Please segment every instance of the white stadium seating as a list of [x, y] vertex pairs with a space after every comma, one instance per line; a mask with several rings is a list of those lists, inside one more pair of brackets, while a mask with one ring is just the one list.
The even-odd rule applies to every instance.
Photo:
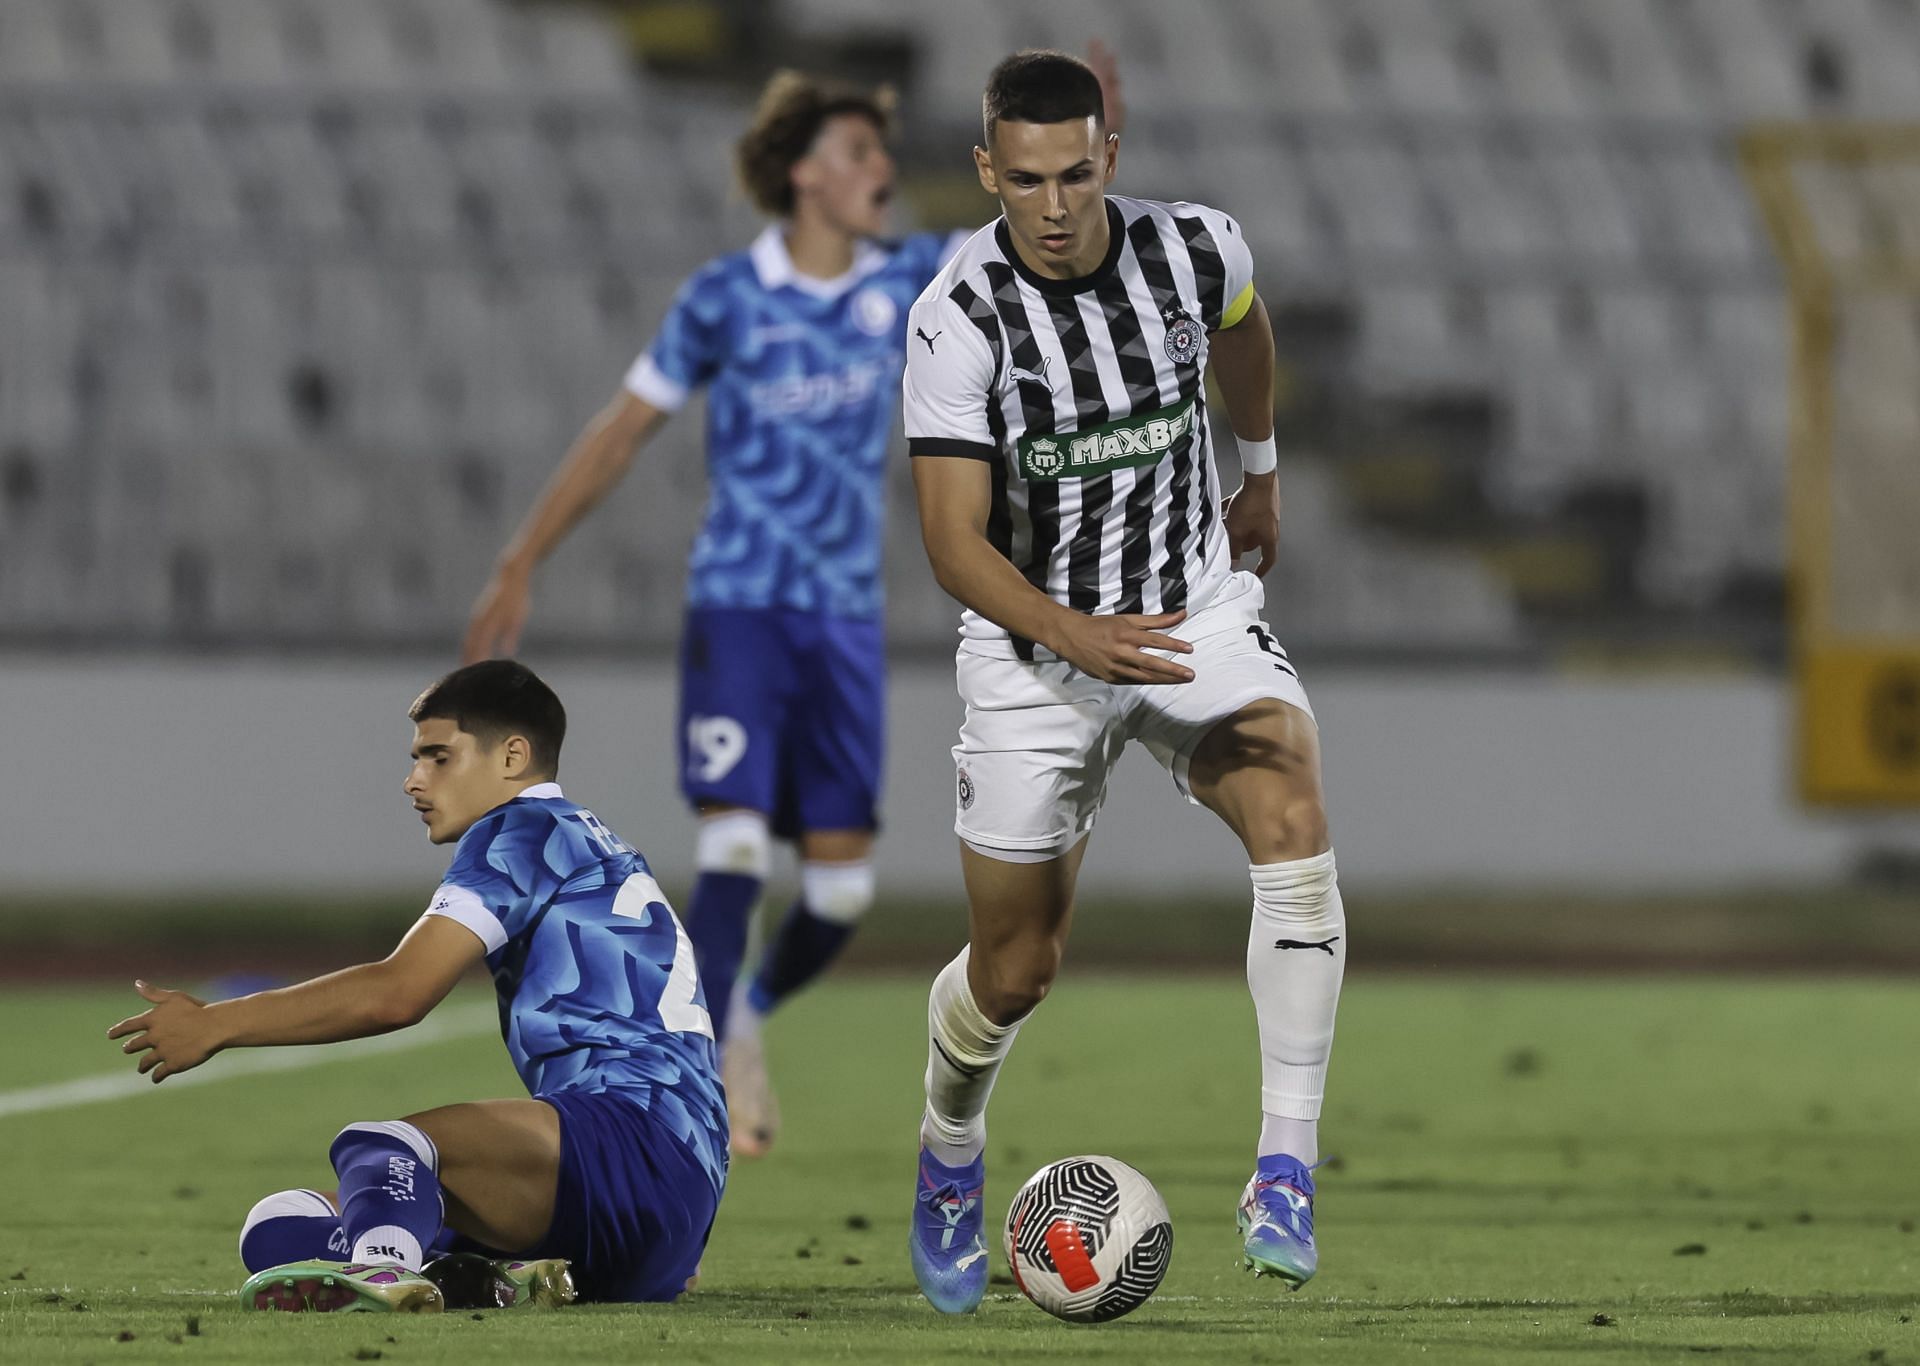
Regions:
[[[0, 0], [0, 635], [365, 643], [451, 634], [503, 537], [580, 423], [608, 395], [687, 270], [750, 228], [726, 155], [750, 96], [638, 72], [596, 10], [498, 0]], [[1639, 586], [1653, 603], [1700, 605], [1739, 576], [1779, 575], [1788, 355], [1777, 270], [1732, 153], [1747, 121], [1833, 115], [1910, 119], [1920, 112], [1920, 13], [1897, 0], [1184, 0], [793, 1], [779, 15], [802, 38], [894, 33], [914, 45], [906, 120], [917, 141], [966, 146], [986, 69], [1014, 46], [1104, 38], [1120, 52], [1132, 111], [1119, 189], [1217, 202], [1242, 220], [1272, 301], [1340, 304], [1358, 325], [1346, 378], [1360, 394], [1386, 403], [1476, 392], [1498, 411], [1489, 494], [1502, 509], [1543, 509], [1595, 483], [1635, 482], [1652, 508]], [[1510, 593], [1472, 557], [1366, 527], [1318, 464], [1291, 477], [1283, 617], [1328, 642], [1504, 648], [1523, 634]], [[593, 645], [672, 638], [682, 558], [703, 496], [698, 422], [681, 420], [643, 460], [648, 470], [562, 554], [541, 618], [556, 637]], [[953, 617], [919, 563], [903, 469], [889, 503], [897, 639], [942, 647]], [[1898, 315], [1856, 343], [1911, 359], [1915, 320]], [[1920, 185], [1899, 188], [1916, 206], [1898, 230], [1920, 233]]]

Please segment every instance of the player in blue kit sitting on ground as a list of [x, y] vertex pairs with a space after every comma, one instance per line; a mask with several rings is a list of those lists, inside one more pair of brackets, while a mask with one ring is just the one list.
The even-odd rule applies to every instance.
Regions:
[[448, 872], [423, 915], [389, 957], [285, 988], [215, 1003], [138, 983], [151, 1008], [108, 1030], [158, 1083], [229, 1047], [333, 1042], [391, 1031], [419, 1022], [483, 957], [497, 987], [506, 1046], [532, 1098], [459, 1103], [395, 1120], [349, 1124], [331, 1143], [338, 1194], [285, 1190], [256, 1204], [241, 1233], [241, 1255], [250, 1272], [241, 1303], [258, 1309], [429, 1309], [549, 1302], [673, 1300], [694, 1273], [726, 1182], [727, 1125], [713, 1033], [690, 943], [643, 859], [555, 782], [566, 714], [554, 692], [518, 662], [490, 661], [461, 668], [427, 689], [408, 710], [416, 729], [406, 790], [435, 844], [458, 842]]
[[[967, 234], [922, 233], [884, 241], [897, 175], [886, 145], [891, 98], [783, 72], [772, 78], [735, 152], [741, 184], [772, 222], [748, 248], [714, 258], [688, 279], [614, 399], [590, 422], [508, 545], [475, 608], [463, 648], [466, 661], [513, 652], [529, 612], [531, 573], [624, 476], [638, 452], [698, 389], [706, 389], [706, 462], [711, 496], [692, 552], [680, 660], [680, 788], [701, 819], [687, 920], [720, 1043], [735, 1153], [761, 1156], [777, 1136], [778, 1115], [759, 1034], [762, 1017], [828, 968], [874, 901], [873, 848], [884, 756], [885, 690], [881, 572], [885, 474], [905, 348], [932, 345], [907, 334], [905, 312]], [[750, 921], [768, 874], [774, 838], [798, 843], [801, 895], [767, 937], [758, 970], [741, 978]], [[1119, 121], [1115, 60], [1096, 44], [1093, 63], [1107, 87], [1110, 124]]]

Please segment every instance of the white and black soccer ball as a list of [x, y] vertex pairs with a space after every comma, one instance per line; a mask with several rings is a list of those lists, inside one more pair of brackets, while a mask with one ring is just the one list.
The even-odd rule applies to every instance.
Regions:
[[1108, 1156], [1079, 1156], [1059, 1160], [1040, 1169], [1019, 1190], [1012, 1201], [1005, 1228], [1005, 1253], [1016, 1284], [1033, 1303], [1056, 1317], [1073, 1322], [1105, 1322], [1126, 1314], [1145, 1302], [1160, 1286], [1170, 1263], [1172, 1230], [1165, 1202], [1150, 1182], [1135, 1168]]

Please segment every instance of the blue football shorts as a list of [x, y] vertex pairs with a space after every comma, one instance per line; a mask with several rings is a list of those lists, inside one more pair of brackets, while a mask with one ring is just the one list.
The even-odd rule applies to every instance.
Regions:
[[581, 1299], [606, 1302], [670, 1301], [680, 1294], [699, 1264], [719, 1203], [721, 1191], [695, 1154], [637, 1099], [618, 1090], [595, 1092], [569, 1090], [538, 1096], [560, 1112], [562, 1149], [553, 1220], [545, 1239], [522, 1257], [568, 1258]]
[[682, 792], [692, 805], [713, 801], [764, 812], [775, 834], [786, 839], [808, 831], [876, 829], [885, 744], [885, 660], [881, 623], [786, 610], [691, 608], [682, 639], [679, 714]]

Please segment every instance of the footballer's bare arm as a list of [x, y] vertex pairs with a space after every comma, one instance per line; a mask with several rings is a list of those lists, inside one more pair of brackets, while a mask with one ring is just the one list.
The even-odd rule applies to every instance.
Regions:
[[[1267, 311], [1256, 292], [1246, 313], [1233, 326], [1214, 332], [1209, 339], [1209, 368], [1225, 405], [1234, 435], [1248, 442], [1265, 442], [1273, 437], [1275, 343]], [[1227, 499], [1224, 518], [1233, 557], [1257, 549], [1260, 553], [1256, 574], [1264, 576], [1273, 564], [1277, 550], [1280, 509], [1277, 470], [1261, 474], [1244, 474], [1241, 488]]]
[[1154, 615], [1091, 616], [1063, 606], [1033, 586], [985, 537], [991, 502], [990, 468], [985, 461], [953, 456], [915, 456], [912, 460], [924, 542], [936, 580], [951, 597], [1014, 634], [1036, 641], [1096, 679], [1121, 684], [1185, 683], [1194, 677], [1189, 668], [1145, 651], [1191, 652], [1188, 643], [1159, 633], [1183, 621], [1184, 611]]
[[387, 959], [342, 970], [287, 987], [208, 1004], [186, 993], [135, 983], [150, 1008], [109, 1028], [108, 1038], [123, 1039], [122, 1052], [140, 1055], [139, 1071], [157, 1081], [196, 1066], [227, 1047], [326, 1043], [389, 1032], [418, 1022], [448, 994], [464, 973], [484, 956], [485, 947], [475, 933], [449, 918], [422, 916]]
[[463, 645], [463, 664], [514, 652], [529, 611], [531, 575], [536, 567], [559, 546], [572, 528], [622, 480], [639, 448], [655, 434], [670, 414], [623, 389], [582, 430], [500, 557], [494, 573], [474, 606]]

